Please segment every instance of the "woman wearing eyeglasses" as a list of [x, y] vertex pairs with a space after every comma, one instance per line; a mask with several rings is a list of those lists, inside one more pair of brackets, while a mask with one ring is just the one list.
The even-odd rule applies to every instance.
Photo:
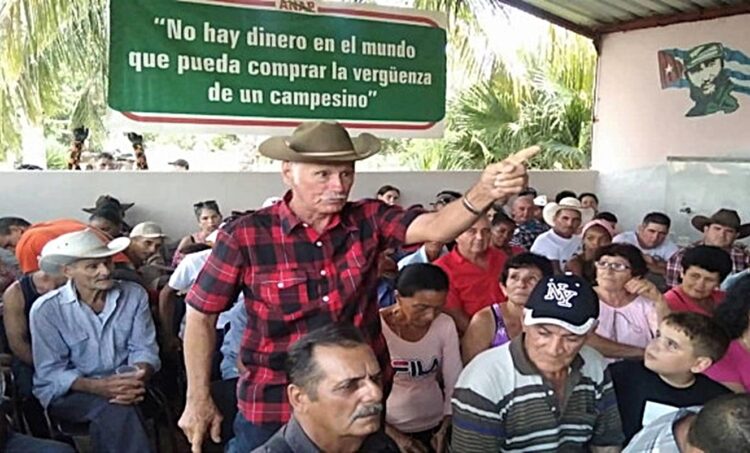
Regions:
[[644, 348], [655, 335], [660, 320], [670, 312], [665, 300], [654, 284], [644, 278], [648, 270], [646, 262], [638, 248], [629, 244], [612, 244], [600, 248], [595, 255], [596, 279], [598, 284], [595, 288], [600, 300], [599, 323], [594, 337], [590, 340], [590, 344], [607, 357], [615, 359], [634, 357], [642, 357]]
[[172, 264], [175, 268], [185, 255], [184, 248], [195, 243], [205, 244], [208, 236], [219, 227], [222, 218], [218, 203], [214, 200], [197, 202], [193, 205], [194, 211], [199, 227], [199, 231], [184, 237], [180, 240], [172, 260]]

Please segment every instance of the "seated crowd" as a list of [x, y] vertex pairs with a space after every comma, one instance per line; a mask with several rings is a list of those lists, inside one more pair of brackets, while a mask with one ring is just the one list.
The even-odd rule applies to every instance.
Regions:
[[[412, 235], [423, 207], [399, 208], [400, 189], [386, 184], [370, 199], [346, 204], [365, 228], [377, 228], [378, 247], [365, 266], [356, 246], [341, 241], [342, 261], [289, 262], [291, 250], [302, 248], [294, 233], [313, 234], [294, 213], [304, 210], [291, 195], [270, 199], [259, 210], [223, 218], [216, 200], [193, 205], [199, 231], [171, 243], [158, 223], [143, 222], [131, 227], [124, 220], [130, 205], [107, 195], [98, 199], [87, 222], [63, 219], [33, 223], [18, 217], [0, 217], [0, 246], [14, 253], [17, 263], [0, 263], [0, 279], [4, 279], [3, 323], [14, 387], [1, 389], [14, 403], [0, 416], [0, 451], [69, 451], [78, 446], [65, 426], [82, 424], [94, 452], [155, 452], [159, 429], [178, 433], [153, 407], [170, 414], [185, 411], [179, 424], [196, 451], [220, 444], [236, 452], [447, 452], [517, 451], [750, 452], [750, 254], [739, 241], [750, 233], [735, 211], [722, 208], [710, 217], [696, 215], [691, 224], [702, 233], [702, 240], [682, 249], [669, 240], [670, 217], [650, 211], [632, 231], [618, 231], [616, 216], [602, 211], [596, 194], [563, 191], [551, 203], [528, 187], [506, 204], [492, 206], [492, 215], [480, 212], [453, 235]], [[316, 196], [318, 174], [285, 162], [282, 175], [295, 197]], [[465, 195], [449, 190], [438, 192], [430, 212], [476, 210]], [[357, 290], [366, 283], [374, 294], [362, 294], [362, 305], [341, 306], [336, 292]], [[280, 247], [258, 227], [274, 222], [291, 243]], [[331, 252], [323, 239], [305, 236], [311, 257]], [[332, 224], [321, 229], [344, 239], [352, 228]], [[191, 402], [198, 398], [207, 405], [210, 417], [198, 417]], [[319, 315], [335, 308], [349, 314], [320, 321]], [[287, 332], [300, 318], [310, 322], [293, 333]], [[378, 271], [370, 282], [362, 269], [370, 265]], [[338, 273], [337, 287], [330, 288], [325, 276]], [[265, 299], [282, 301], [281, 309], [264, 303]]]

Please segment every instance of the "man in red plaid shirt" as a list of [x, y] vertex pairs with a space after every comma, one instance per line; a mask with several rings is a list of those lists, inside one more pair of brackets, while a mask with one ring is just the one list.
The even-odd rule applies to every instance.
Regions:
[[372, 347], [384, 370], [388, 367], [388, 353], [381, 332], [376, 290], [378, 256], [386, 249], [431, 241], [447, 243], [474, 223], [477, 217], [497, 200], [504, 200], [525, 188], [527, 177], [523, 162], [538, 152], [536, 147], [521, 151], [502, 162], [488, 166], [477, 183], [459, 200], [449, 204], [438, 212], [426, 213], [420, 209], [404, 209], [374, 200], [347, 201], [354, 179], [354, 162], [379, 152], [380, 140], [366, 132], [353, 140], [339, 123], [310, 121], [299, 126], [291, 136], [270, 138], [259, 147], [260, 154], [282, 161], [282, 179], [290, 189], [281, 202], [238, 219], [220, 230], [211, 255], [187, 297], [188, 309], [184, 343], [188, 382], [187, 404], [179, 423], [197, 453], [207, 432], [219, 442], [221, 416], [210, 397], [210, 364], [215, 344], [215, 322], [219, 313], [229, 308], [242, 291], [248, 318], [240, 349], [240, 359], [244, 368], [237, 389], [239, 412], [234, 422], [235, 437], [229, 450], [245, 453], [262, 444], [290, 418], [285, 369], [286, 351], [300, 337], [318, 327], [335, 322], [350, 322], [359, 328]]

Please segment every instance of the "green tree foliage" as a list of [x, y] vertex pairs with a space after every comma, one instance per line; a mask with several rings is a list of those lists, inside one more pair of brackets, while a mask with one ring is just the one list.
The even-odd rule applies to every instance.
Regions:
[[[73, 124], [86, 124], [92, 131], [92, 141], [101, 142], [105, 133], [102, 122], [105, 112], [105, 90], [107, 77], [105, 0], [4, 0], [0, 6], [0, 90], [0, 159], [9, 151], [19, 151], [23, 124], [49, 127], [45, 122], [66, 119], [64, 130], [71, 130]], [[59, 137], [64, 141], [70, 137]]]
[[404, 163], [416, 169], [458, 169], [481, 168], [491, 162], [499, 161], [516, 150], [537, 144], [544, 149], [530, 164], [535, 168], [550, 168], [573, 169], [588, 167], [590, 159], [593, 99], [596, 56], [592, 44], [584, 38], [550, 27], [547, 36], [534, 48], [522, 52], [523, 72], [514, 76], [501, 61], [495, 63], [490, 79], [478, 83], [459, 94], [449, 106], [446, 121], [447, 131], [443, 141], [425, 145], [416, 145], [413, 141], [408, 148]]

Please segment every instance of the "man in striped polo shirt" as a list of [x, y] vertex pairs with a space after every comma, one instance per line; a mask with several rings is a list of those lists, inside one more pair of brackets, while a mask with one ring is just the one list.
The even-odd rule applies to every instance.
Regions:
[[590, 347], [584, 345], [588, 336], [596, 329], [600, 301], [589, 283], [575, 275], [567, 274], [541, 280], [529, 297], [525, 311], [523, 335], [500, 347], [488, 350], [475, 357], [461, 374], [453, 395], [453, 452], [529, 451], [562, 452], [572, 451], [619, 452], [624, 439], [611, 379], [602, 356]]

